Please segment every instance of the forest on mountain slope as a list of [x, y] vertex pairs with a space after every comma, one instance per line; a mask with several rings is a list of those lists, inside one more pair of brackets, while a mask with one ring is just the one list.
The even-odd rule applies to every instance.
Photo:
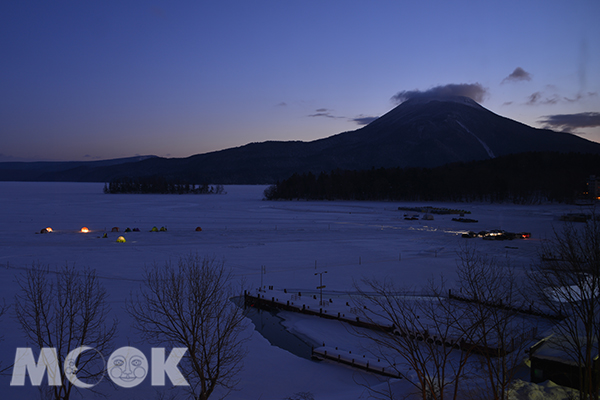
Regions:
[[464, 163], [455, 163], [433, 168], [384, 168], [365, 170], [334, 170], [329, 172], [296, 174], [267, 188], [264, 194], [267, 200], [290, 200], [295, 199], [318, 200], [393, 200], [416, 201], [485, 202], [509, 202], [519, 204], [535, 204], [543, 202], [571, 203], [584, 199], [587, 181], [591, 175], [600, 175], [600, 155], [575, 153], [541, 152], [531, 152], [505, 156], [487, 160]]

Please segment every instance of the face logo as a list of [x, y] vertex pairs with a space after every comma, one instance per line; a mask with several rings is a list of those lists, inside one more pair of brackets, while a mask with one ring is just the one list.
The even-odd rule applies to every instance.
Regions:
[[77, 369], [75, 360], [71, 359], [68, 359], [67, 362], [65, 362], [66, 367], [65, 370], [64, 370], [67, 375], [76, 375], [78, 368]]
[[112, 354], [108, 361], [107, 369], [108, 369], [110, 379], [119, 386], [128, 388], [136, 386], [142, 382], [147, 375], [148, 367], [148, 361], [142, 352], [132, 347], [121, 347]]
[[[98, 351], [88, 346], [84, 346], [77, 348], [69, 353], [66, 358], [63, 365], [64, 371], [67, 379], [77, 387], [82, 388], [90, 388], [94, 386], [102, 380], [102, 373], [96, 382], [85, 382], [80, 380], [77, 375], [79, 372], [83, 372], [84, 377], [86, 375], [85, 370], [89, 367], [88, 363], [90, 362], [89, 353], [88, 354], [87, 360], [83, 361], [80, 359], [84, 352], [92, 351], [97, 353], [96, 359], [100, 359], [103, 366], [104, 364], [104, 359]], [[84, 366], [84, 370], [80, 371], [78, 366], [78, 362]]]

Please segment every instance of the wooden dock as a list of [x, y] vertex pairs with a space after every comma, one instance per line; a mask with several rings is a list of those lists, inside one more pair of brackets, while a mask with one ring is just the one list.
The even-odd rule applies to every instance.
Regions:
[[340, 312], [334, 313], [328, 313], [326, 309], [319, 307], [318, 309], [312, 308], [304, 303], [287, 300], [284, 302], [275, 297], [267, 298], [259, 292], [257, 296], [244, 292], [244, 300], [246, 306], [255, 307], [263, 309], [278, 309], [316, 316], [323, 318], [337, 320], [345, 322], [355, 326], [381, 331], [386, 332], [393, 332], [394, 328], [393, 326], [380, 325], [363, 321], [357, 316], [348, 317]]
[[373, 373], [389, 377], [401, 379], [402, 375], [397, 371], [395, 367], [378, 359], [369, 358], [364, 355], [362, 356], [354, 354], [350, 351], [341, 350], [326, 346], [313, 349], [312, 354], [313, 358], [321, 360], [329, 360], [347, 365]]
[[[270, 291], [259, 291], [256, 296], [245, 292], [244, 297], [245, 306], [254, 307], [268, 310], [276, 309], [300, 313], [343, 322], [359, 327], [406, 337], [411, 340], [415, 340], [436, 345], [450, 347], [459, 351], [494, 357], [504, 356], [514, 349], [488, 346], [459, 339], [443, 338], [432, 336], [427, 332], [405, 331], [392, 325], [382, 325], [362, 320], [350, 309], [348, 313], [332, 312], [320, 306], [315, 307], [315, 295], [302, 296], [301, 293], [288, 293], [284, 288], [284, 292]], [[453, 300], [465, 301], [457, 296], [450, 295]], [[278, 295], [284, 300], [279, 300]]]

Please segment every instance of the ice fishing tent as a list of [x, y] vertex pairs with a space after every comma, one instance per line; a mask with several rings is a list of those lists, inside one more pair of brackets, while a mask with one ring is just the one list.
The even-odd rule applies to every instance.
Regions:
[[111, 232], [119, 232], [119, 228], [117, 227], [113, 227], [111, 230]]
[[158, 229], [155, 225], [151, 230], [151, 232], [158, 232]]
[[124, 232], [127, 232], [125, 233], [130, 232], [133, 231], [128, 227], [127, 227]]
[[116, 243], [125, 243], [126, 241], [126, 240], [123, 236], [119, 236], [116, 241], [118, 242]]
[[196, 227], [195, 231], [198, 232], [202, 231], [202, 228], [198, 226], [199, 227]]

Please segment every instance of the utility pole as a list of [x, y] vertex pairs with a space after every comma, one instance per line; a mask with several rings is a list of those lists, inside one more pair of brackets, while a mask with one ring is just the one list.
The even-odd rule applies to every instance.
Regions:
[[266, 273], [266, 266], [262, 265], [261, 266], [261, 282], [260, 291], [263, 291], [263, 275], [267, 274]]
[[324, 305], [323, 304], [322, 295], [322, 289], [326, 287], [322, 282], [322, 278], [323, 274], [327, 273], [327, 271], [323, 271], [323, 272], [316, 273], [313, 275], [320, 275], [320, 285], [316, 288], [320, 290], [320, 306]]

